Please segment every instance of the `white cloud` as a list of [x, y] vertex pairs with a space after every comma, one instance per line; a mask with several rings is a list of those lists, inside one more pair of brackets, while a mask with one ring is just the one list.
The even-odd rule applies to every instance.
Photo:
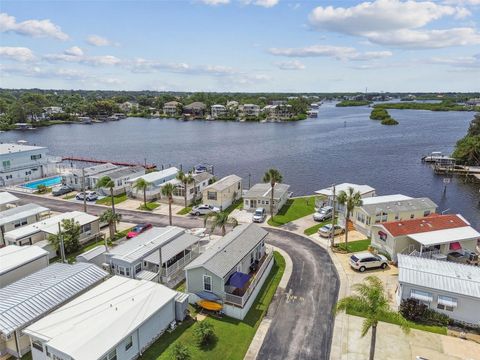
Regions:
[[99, 47], [106, 46], [117, 46], [120, 44], [116, 43], [115, 43], [108, 39], [104, 37], [97, 35], [92, 34], [94, 35], [89, 35], [86, 40], [87, 43], [93, 46]]
[[244, 4], [248, 5], [252, 4], [253, 5], [269, 8], [276, 6], [279, 2], [279, 0], [241, 0]]
[[22, 35], [34, 37], [50, 37], [55, 38], [61, 40], [66, 40], [69, 38], [67, 34], [63, 32], [59, 26], [52, 23], [50, 19], [40, 20], [26, 20], [22, 22], [17, 22], [15, 17], [11, 16], [6, 13], [0, 13], [0, 32], [13, 32], [17, 34]]
[[21, 62], [25, 62], [34, 61], [36, 58], [32, 51], [28, 48], [24, 47], [0, 47], [0, 57], [1, 57]]
[[464, 6], [475, 5], [480, 5], [480, 0], [444, 0], [443, 2], [444, 4], [453, 5], [460, 5]]
[[199, 0], [203, 3], [207, 5], [217, 6], [218, 5], [222, 5], [230, 3], [230, 0]]
[[283, 70], [303, 70], [307, 67], [304, 64], [297, 60], [292, 60], [294, 61], [290, 61], [278, 62], [274, 64], [280, 69]]
[[272, 48], [268, 50], [272, 55], [292, 57], [331, 57], [340, 60], [356, 60], [358, 61], [385, 58], [393, 55], [390, 51], [373, 51], [361, 53], [352, 47], [346, 47], [327, 45], [313, 45], [302, 48]]
[[480, 53], [472, 56], [454, 57], [434, 57], [425, 61], [431, 64], [448, 65], [452, 66], [456, 68], [480, 68]]
[[63, 54], [49, 54], [42, 57], [46, 60], [50, 62], [63, 62], [78, 63], [92, 66], [111, 65], [118, 65], [122, 63], [122, 60], [114, 56], [110, 55], [93, 56], [85, 55], [82, 49], [77, 46], [75, 46], [65, 50]]
[[70, 48], [64, 51], [64, 52], [66, 55], [77, 56], [83, 56], [84, 54], [83, 50], [77, 46], [74, 46]]

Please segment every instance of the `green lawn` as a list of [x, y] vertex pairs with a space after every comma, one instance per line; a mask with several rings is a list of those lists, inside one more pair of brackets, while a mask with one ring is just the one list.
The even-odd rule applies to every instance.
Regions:
[[[306, 216], [315, 212], [315, 196], [309, 196], [311, 197], [306, 197], [291, 199], [287, 200], [287, 202], [273, 218], [269, 218], [268, 224], [272, 226], [280, 226], [300, 218]], [[269, 211], [268, 206], [267, 207], [267, 211]]]
[[[349, 242], [348, 241], [347, 252], [352, 252], [354, 253], [368, 250], [369, 244], [370, 246], [371, 240], [369, 239], [363, 239], [365, 240], [361, 240]], [[345, 243], [341, 243], [337, 245], [339, 249], [345, 251]]]
[[186, 215], [191, 212], [192, 207], [190, 206], [191, 207], [187, 207], [182, 209], [175, 214], [179, 215]]
[[[123, 202], [127, 200], [127, 197], [126, 193], [122, 193], [124, 194], [121, 194], [114, 196], [114, 203], [117, 204]], [[103, 205], [111, 205], [111, 197], [109, 196], [107, 196], [103, 198], [96, 201], [96, 204]]]
[[155, 202], [148, 202], [147, 201], [146, 206], [143, 204], [138, 208], [139, 210], [152, 211], [160, 206], [161, 205]]
[[67, 200], [75, 198], [76, 194], [68, 194], [64, 196], [64, 197], [62, 198]]
[[174, 289], [174, 290], [182, 292], [185, 292], [186, 288], [186, 281], [184, 280], [180, 282]]
[[227, 214], [229, 214], [236, 209], [243, 209], [243, 198], [241, 198], [237, 200], [224, 210]]
[[238, 360], [242, 360], [271, 301], [283, 274], [285, 267], [285, 261], [279, 253], [274, 252], [275, 262], [268, 277], [246, 317], [243, 321], [227, 317], [220, 319], [210, 317], [206, 320], [213, 324], [217, 338], [217, 341], [211, 346], [205, 349], [201, 349], [196, 346], [193, 335], [195, 324], [192, 320], [184, 321], [176, 330], [171, 333], [167, 332], [163, 335], [142, 355], [142, 359], [151, 360], [169, 360], [173, 358], [171, 353], [174, 344], [178, 342], [182, 343], [188, 347], [192, 359], [199, 360], [221, 359]]
[[316, 234], [320, 228], [327, 224], [331, 224], [331, 220], [327, 220], [323, 222], [321, 222], [315, 225], [304, 230], [304, 234], [309, 236], [312, 235]]

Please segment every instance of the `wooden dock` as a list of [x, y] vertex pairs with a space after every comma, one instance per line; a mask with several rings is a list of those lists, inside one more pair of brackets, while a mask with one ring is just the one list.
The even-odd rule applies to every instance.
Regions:
[[77, 157], [72, 156], [68, 156], [66, 157], [62, 157], [62, 161], [68, 161], [85, 162], [97, 164], [101, 164], [110, 163], [114, 165], [121, 166], [133, 167], [134, 166], [141, 166], [148, 170], [151, 170], [156, 168], [156, 164], [147, 164], [123, 162], [105, 160], [101, 160], [89, 158]]

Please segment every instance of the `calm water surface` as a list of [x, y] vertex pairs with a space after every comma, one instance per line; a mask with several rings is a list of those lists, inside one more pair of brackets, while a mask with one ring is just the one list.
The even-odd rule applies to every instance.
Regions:
[[30, 131], [13, 131], [0, 134], [0, 141], [6, 142], [23, 139], [32, 144], [48, 146], [52, 155], [66, 156], [70, 155], [102, 159], [143, 163], [144, 159], [159, 166], [168, 164], [190, 168], [197, 163], [206, 162], [214, 165], [216, 175], [220, 176], [233, 173], [243, 177], [246, 186], [250, 172], [253, 183], [260, 181], [265, 170], [270, 167], [277, 167], [284, 176], [284, 182], [291, 184], [294, 195], [304, 195], [335, 183], [348, 182], [372, 185], [379, 195], [400, 193], [411, 196], [428, 196], [439, 205], [439, 211], [459, 212], [480, 229], [479, 184], [465, 184], [459, 179], [453, 179], [443, 197], [443, 178], [435, 175], [430, 167], [421, 163], [421, 156], [432, 151], [451, 152], [456, 141], [465, 134], [474, 113], [468, 112], [437, 112], [406, 110], [390, 110], [391, 115], [401, 123], [397, 126], [389, 127], [369, 119], [370, 107], [335, 108], [333, 104], [326, 103], [320, 109], [318, 118], [294, 123], [248, 123], [193, 121], [187, 122], [165, 119], [147, 119], [131, 118], [115, 122], [90, 125], [61, 125]]

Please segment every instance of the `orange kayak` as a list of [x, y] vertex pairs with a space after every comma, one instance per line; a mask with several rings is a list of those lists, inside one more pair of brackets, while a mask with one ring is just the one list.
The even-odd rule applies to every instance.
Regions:
[[205, 300], [201, 300], [196, 303], [199, 305], [199, 306], [207, 310], [216, 311], [220, 311], [223, 307], [222, 305], [216, 302]]

